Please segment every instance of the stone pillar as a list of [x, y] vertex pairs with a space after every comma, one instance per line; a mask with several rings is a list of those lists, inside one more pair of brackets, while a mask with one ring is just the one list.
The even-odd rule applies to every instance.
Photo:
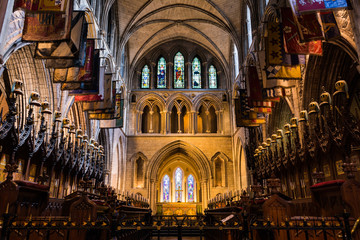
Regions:
[[197, 117], [197, 112], [195, 111], [191, 111], [191, 118], [192, 122], [191, 125], [192, 123], [191, 128], [191, 133], [194, 134], [196, 133], [197, 124], [197, 120], [196, 115]]
[[181, 111], [179, 111], [177, 112], [178, 116], [178, 131], [176, 132], [181, 133], [182, 133], [181, 126]]
[[187, 62], [185, 65], [185, 72], [187, 72], [187, 82], [186, 80], [186, 76], [184, 73], [184, 88], [191, 89], [192, 87], [192, 64], [191, 62]]
[[170, 126], [170, 112], [166, 111], [165, 114], [165, 132], [166, 134], [170, 132], [171, 131]]
[[202, 195], [202, 199], [203, 209], [206, 209], [207, 208], [208, 194], [209, 193], [208, 188], [208, 180], [206, 179], [207, 180], [203, 180], [201, 181]]
[[137, 111], [136, 124], [136, 133], [141, 133], [142, 117], [143, 111]]
[[166, 134], [167, 132], [167, 120], [166, 122], [167, 114], [167, 110], [162, 111], [160, 112], [161, 116], [161, 128], [160, 133]]
[[154, 132], [153, 127], [153, 112], [154, 114], [153, 110], [150, 110], [149, 115], [150, 113], [150, 117], [149, 122], [150, 120], [149, 126], [150, 124], [149, 129], [149, 133], [153, 133]]
[[150, 206], [152, 210], [153, 208], [153, 211], [156, 211], [156, 181], [154, 179], [150, 179], [149, 196], [150, 202]]
[[206, 116], [206, 124], [207, 122], [206, 127], [206, 131], [205, 129], [206, 133], [210, 133], [211, 132], [210, 129], [210, 125], [211, 123], [208, 108], [205, 112]]
[[203, 62], [202, 65], [203, 68], [201, 69], [203, 69], [202, 74], [202, 88], [208, 89], [209, 88], [208, 77], [208, 71], [207, 62]]
[[151, 71], [150, 74], [150, 87], [151, 89], [155, 89], [157, 85], [157, 70], [156, 66], [157, 66], [155, 62], [151, 62], [150, 65], [151, 63], [150, 68], [151, 66], [150, 71]]
[[173, 83], [173, 64], [174, 66], [173, 62], [168, 62], [166, 68], [166, 85], [168, 89], [170, 88], [174, 88]]

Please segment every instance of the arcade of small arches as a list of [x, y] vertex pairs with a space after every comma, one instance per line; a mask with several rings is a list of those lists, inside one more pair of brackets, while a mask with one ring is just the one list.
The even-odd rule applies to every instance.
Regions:
[[215, 96], [208, 94], [200, 96], [192, 101], [187, 97], [183, 95], [179, 95], [165, 102], [160, 96], [154, 94], [152, 95], [143, 97], [137, 104], [136, 111], [136, 127], [137, 133], [159, 133], [163, 134], [172, 133], [223, 133], [223, 114], [224, 110], [221, 106], [220, 100]]

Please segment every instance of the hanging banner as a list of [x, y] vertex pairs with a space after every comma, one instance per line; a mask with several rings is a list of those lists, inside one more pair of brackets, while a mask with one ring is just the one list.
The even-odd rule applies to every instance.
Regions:
[[291, 0], [289, 1], [295, 11], [299, 13], [313, 11], [311, 12], [317, 11], [333, 9], [341, 8], [345, 8], [349, 6], [346, 0]]
[[[67, 4], [63, 12], [27, 12], [25, 17], [25, 21], [23, 33], [23, 40], [28, 41], [56, 41], [69, 39], [70, 35], [72, 14], [73, 8], [73, 0], [69, 0], [65, 2]], [[56, 0], [52, 2], [57, 2]]]
[[293, 54], [302, 54], [304, 55], [309, 54], [322, 55], [322, 43], [320, 40], [316, 41], [312, 41], [305, 43], [300, 43], [300, 37], [298, 33], [298, 29], [291, 8], [281, 8], [281, 15], [282, 17], [283, 31], [284, 49], [286, 53]]
[[70, 40], [53, 42], [41, 42], [37, 43], [35, 51], [35, 58], [42, 59], [48, 59], [46, 62], [46, 68], [60, 68], [79, 67], [83, 67], [85, 63], [86, 53], [87, 24], [85, 18], [85, 12], [81, 11], [82, 12], [77, 11], [73, 12], [72, 25], [71, 29]]
[[28, 11], [42, 11], [61, 12], [65, 12], [68, 5], [69, 4], [73, 4], [73, 0], [15, 0], [14, 7], [14, 9], [21, 8]]
[[297, 80], [301, 79], [301, 69], [300, 65], [292, 66], [282, 66], [276, 65], [278, 66], [269, 66], [266, 68], [267, 78], [268, 79], [292, 79]]
[[320, 12], [320, 16], [322, 23], [322, 27], [325, 38], [328, 42], [328, 40], [336, 39], [340, 37], [340, 31], [339, 29], [334, 15], [333, 12]]
[[320, 25], [318, 20], [317, 13], [308, 13], [310, 14], [306, 14], [295, 17], [295, 19], [297, 23], [301, 42], [307, 42], [315, 40], [323, 40], [324, 38], [322, 32], [321, 25]]
[[[281, 78], [277, 75], [276, 78], [271, 78], [275, 75], [270, 76], [270, 78], [268, 78], [269, 71], [272, 70], [269, 68], [280, 68], [280, 70], [282, 66], [270, 66], [266, 65], [266, 55], [265, 51], [260, 51], [257, 53], [258, 57], [257, 58], [260, 65], [263, 86], [261, 87], [264, 89], [268, 88], [281, 87], [294, 87], [298, 78], [291, 79], [287, 79]], [[273, 69], [273, 73], [277, 72], [277, 71]], [[286, 67], [288, 66], [284, 66], [282, 67]]]
[[28, 41], [50, 41], [65, 40], [69, 38], [71, 25], [71, 15], [61, 13], [51, 12], [47, 12], [45, 13], [26, 13], [24, 28], [23, 33], [23, 40]]
[[258, 101], [262, 101], [262, 90], [256, 67], [254, 66], [249, 66], [247, 69], [247, 78], [250, 94], [248, 99], [249, 103], [249, 106], [251, 107], [253, 106], [253, 102]]
[[94, 65], [94, 57], [95, 51], [99, 51], [98, 50], [94, 50], [95, 43], [96, 42], [92, 39], [86, 41], [86, 54], [85, 63], [84, 67], [74, 67], [62, 69], [55, 69], [54, 72], [53, 82], [56, 83], [72, 83], [87, 82], [91, 82], [93, 77], [93, 71], [95, 66]]
[[[87, 74], [91, 75], [91, 77], [89, 77], [90, 81], [85, 81], [78, 83], [63, 83], [62, 86], [62, 90], [71, 90], [68, 95], [98, 95], [97, 97], [101, 99], [102, 101], [102, 96], [99, 96], [99, 73], [100, 62], [99, 51], [101, 51], [97, 49], [93, 51], [94, 53], [93, 59], [90, 70]], [[87, 63], [88, 65], [88, 61], [86, 61], [85, 68]], [[94, 96], [90, 97], [94, 98]]]
[[[113, 87], [116, 87], [116, 82], [112, 82], [112, 74], [106, 74], [104, 78], [103, 79], [104, 84], [103, 82], [104, 87], [99, 87], [99, 95], [102, 95], [103, 99], [102, 101], [94, 102], [95, 101], [89, 102], [84, 102], [83, 105], [83, 110], [85, 111], [98, 110], [115, 109], [115, 97], [113, 94]], [[75, 96], [75, 102], [79, 102], [82, 96]], [[103, 88], [104, 89], [102, 94], [100, 94], [101, 90], [101, 88]], [[102, 85], [101, 82], [100, 85]]]
[[[83, 106], [83, 110], [85, 111], [98, 110], [103, 110], [94, 106], [94, 102], [103, 103], [105, 99], [105, 98], [108, 94], [106, 91], [108, 90], [106, 89], [105, 88], [105, 66], [100, 66], [98, 71], [99, 75], [97, 77], [99, 84], [99, 89], [97, 93], [95, 94], [75, 95], [75, 102], [84, 102]], [[111, 91], [111, 80], [110, 81], [110, 90], [108, 91]], [[105, 109], [109, 109], [110, 107], [109, 108], [105, 108]], [[109, 93], [111, 96], [111, 92]]]
[[267, 25], [268, 36], [266, 39], [266, 43], [267, 63], [270, 64], [276, 64], [274, 65], [282, 64], [282, 44], [280, 24], [278, 23], [272, 22], [268, 22]]
[[39, 0], [15, 0], [13, 9], [16, 10], [18, 8], [20, 8], [29, 11], [38, 11], [39, 7]]

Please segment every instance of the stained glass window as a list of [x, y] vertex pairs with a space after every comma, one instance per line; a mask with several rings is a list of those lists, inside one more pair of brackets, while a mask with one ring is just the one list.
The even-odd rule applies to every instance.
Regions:
[[209, 88], [217, 88], [217, 73], [216, 69], [212, 64], [209, 68]]
[[145, 65], [142, 70], [142, 77], [141, 88], [149, 88], [150, 80], [150, 70], [148, 66], [146, 65]]
[[196, 57], [195, 57], [192, 63], [192, 88], [201, 88], [201, 64], [200, 60]]
[[157, 82], [157, 88], [166, 88], [166, 62], [165, 58], [161, 57], [158, 62]]
[[174, 88], [184, 88], [184, 59], [183, 55], [179, 52], [175, 55], [174, 62]]
[[175, 201], [177, 202], [181, 202], [182, 198], [182, 185], [183, 175], [183, 171], [179, 168], [177, 168], [175, 172]]
[[188, 202], [194, 202], [194, 179], [193, 175], [190, 174], [188, 177], [187, 182], [187, 186], [188, 198]]
[[165, 175], [163, 178], [163, 201], [165, 202], [169, 202], [170, 200], [170, 179], [168, 175]]

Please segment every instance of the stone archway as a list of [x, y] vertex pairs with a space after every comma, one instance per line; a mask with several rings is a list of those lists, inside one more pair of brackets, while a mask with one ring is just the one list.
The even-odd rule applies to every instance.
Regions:
[[168, 144], [161, 149], [153, 156], [147, 169], [146, 175], [146, 179], [148, 179], [148, 195], [150, 199], [150, 204], [152, 209], [155, 209], [157, 196], [157, 188], [159, 185], [160, 177], [160, 173], [163, 168], [168, 165], [170, 161], [176, 157], [193, 168], [197, 170], [198, 186], [202, 190], [200, 191], [202, 202], [202, 208], [205, 209], [207, 205], [207, 200], [209, 199], [210, 181], [212, 174], [209, 162], [203, 152], [194, 146], [181, 140], [178, 140]]

